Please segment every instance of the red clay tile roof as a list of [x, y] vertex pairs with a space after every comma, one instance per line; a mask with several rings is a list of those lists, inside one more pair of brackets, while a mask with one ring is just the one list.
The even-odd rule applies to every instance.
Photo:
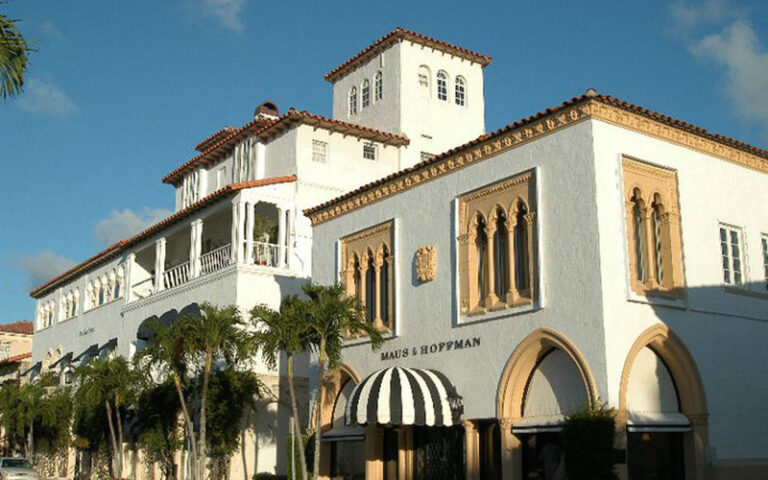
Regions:
[[222, 138], [238, 129], [232, 126], [226, 126], [221, 129], [208, 137], [196, 145], [195, 148], [198, 152], [203, 152]]
[[163, 177], [163, 183], [176, 185], [183, 180], [184, 175], [198, 167], [212, 164], [228, 153], [239, 141], [251, 134], [258, 136], [261, 140], [266, 141], [296, 124], [307, 124], [396, 146], [406, 145], [410, 142], [405, 136], [320, 116], [304, 110], [299, 111], [291, 107], [286, 113], [276, 119], [258, 118], [240, 128], [233, 131], [228, 135], [217, 137], [216, 141], [211, 143], [207, 150], [193, 158]]
[[415, 171], [422, 169], [450, 156], [472, 148], [490, 138], [499, 136], [510, 131], [534, 123], [543, 117], [547, 116], [571, 106], [590, 100], [594, 100], [638, 114], [657, 121], [746, 152], [759, 156], [768, 160], [768, 151], [752, 145], [718, 134], [710, 132], [703, 128], [662, 114], [608, 95], [596, 93], [593, 89], [589, 89], [585, 94], [568, 100], [557, 106], [547, 109], [503, 127], [491, 133], [484, 134], [468, 142], [415, 165], [374, 181], [321, 204], [303, 211], [304, 215], [308, 216], [360, 194], [373, 189], [391, 180], [406, 176]]
[[33, 321], [18, 321], [13, 323], [5, 324], [0, 324], [0, 332], [21, 334], [30, 335], [34, 334]]
[[0, 361], [0, 363], [8, 364], [11, 363], [16, 363], [21, 361], [22, 360], [26, 359], [31, 358], [32, 355], [31, 352], [26, 352], [28, 353], [25, 353], [14, 356], [7, 358], [4, 360]]
[[324, 76], [325, 80], [334, 83], [341, 78], [393, 44], [402, 40], [406, 40], [423, 45], [478, 63], [484, 67], [491, 63], [492, 58], [488, 56], [405, 29], [401, 27], [397, 27], [330, 72]]
[[230, 184], [225, 186], [186, 208], [175, 213], [130, 238], [118, 242], [83, 262], [62, 273], [51, 280], [29, 292], [29, 296], [36, 297], [41, 295], [75, 275], [81, 274], [107, 261], [128, 247], [135, 245], [166, 227], [177, 222], [227, 195], [244, 189], [297, 181], [295, 175], [275, 177], [259, 180]]

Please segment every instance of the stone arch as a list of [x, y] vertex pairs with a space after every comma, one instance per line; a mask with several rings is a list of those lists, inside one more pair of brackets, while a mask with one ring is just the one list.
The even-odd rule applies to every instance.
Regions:
[[617, 417], [617, 428], [625, 431], [627, 418], [627, 392], [631, 371], [638, 354], [646, 347], [653, 351], [665, 364], [674, 382], [677, 392], [680, 411], [689, 418], [691, 426], [691, 432], [685, 435], [684, 444], [686, 479], [697, 479], [704, 478], [707, 461], [708, 435], [708, 410], [703, 383], [693, 357], [683, 342], [666, 325], [657, 324], [645, 330], [638, 336], [629, 351], [623, 367], [619, 395], [619, 411]]
[[574, 363], [582, 378], [586, 391], [588, 402], [592, 404], [597, 400], [597, 393], [593, 377], [586, 361], [577, 348], [566, 338], [555, 330], [547, 328], [541, 328], [534, 331], [520, 343], [512, 354], [505, 367], [500, 380], [497, 396], [497, 417], [507, 422], [513, 422], [521, 417], [526, 386], [530, 377], [541, 359], [553, 349], [559, 349], [566, 353]]

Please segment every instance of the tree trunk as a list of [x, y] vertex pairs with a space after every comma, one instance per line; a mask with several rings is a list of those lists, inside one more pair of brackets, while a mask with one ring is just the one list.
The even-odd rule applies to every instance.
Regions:
[[324, 392], [324, 379], [325, 371], [324, 371], [326, 351], [326, 342], [323, 337], [320, 342], [320, 347], [318, 363], [318, 395], [316, 403], [315, 418], [315, 448], [313, 472], [313, 476], [314, 480], [318, 480], [319, 476], [321, 445], [321, 419], [322, 403]]
[[25, 447], [25, 454], [28, 460], [34, 465], [34, 423], [30, 424]]
[[118, 449], [114, 424], [113, 423], [112, 408], [110, 402], [105, 400], [105, 406], [110, 434], [110, 438], [112, 446], [114, 469], [111, 475], [121, 478], [123, 473], [120, 471], [121, 461], [117, 456], [119, 455]]
[[123, 429], [120, 411], [120, 403], [119, 399], [116, 399], [115, 411], [118, 437], [117, 438], [117, 447], [118, 445], [117, 453], [118, 457], [117, 464], [117, 472], [118, 478], [123, 478], [123, 464], [124, 458], [123, 435]]
[[201, 399], [200, 426], [199, 453], [199, 473], [198, 480], [204, 479], [204, 472], [206, 457], [206, 422], [207, 398], [212, 361], [212, 354], [210, 350], [206, 350], [203, 384]]
[[[287, 355], [287, 370], [289, 391], [291, 403], [294, 429], [294, 433], [299, 445], [300, 454], [301, 476], [301, 480], [307, 480], [307, 469], [306, 460], [304, 452], [304, 444], [302, 438], [299, 419], [296, 396], [294, 386], [294, 374], [293, 355]], [[295, 452], [291, 452], [292, 457], [295, 456]]]
[[185, 421], [187, 433], [190, 439], [190, 451], [192, 458], [192, 465], [195, 467], [192, 469], [191, 480], [197, 480], [197, 461], [198, 457], [197, 452], [197, 447], [194, 432], [194, 427], [191, 419], [178, 375], [174, 374], [174, 383], [180, 403]]

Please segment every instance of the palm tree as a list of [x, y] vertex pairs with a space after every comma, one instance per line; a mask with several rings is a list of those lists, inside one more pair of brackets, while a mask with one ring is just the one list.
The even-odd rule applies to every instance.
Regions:
[[201, 314], [182, 316], [178, 322], [185, 338], [186, 355], [194, 365], [198, 359], [202, 361], [202, 390], [200, 396], [200, 411], [197, 467], [198, 471], [198, 479], [203, 479], [206, 457], [206, 422], [208, 394], [211, 372], [214, 361], [222, 361], [231, 366], [247, 357], [249, 344], [242, 319], [236, 307], [232, 306], [221, 308], [204, 302], [201, 306]]
[[109, 429], [113, 462], [113, 477], [122, 478], [123, 456], [123, 428], [121, 410], [129, 407], [135, 398], [135, 394], [139, 379], [137, 372], [123, 356], [116, 356], [112, 358], [101, 359], [95, 358], [77, 370], [79, 381], [77, 396], [81, 401], [85, 401], [94, 405], [103, 404]]
[[383, 344], [383, 338], [376, 328], [366, 321], [365, 312], [362, 304], [358, 298], [347, 295], [345, 286], [338, 284], [327, 286], [315, 284], [307, 284], [302, 288], [308, 298], [307, 307], [307, 320], [313, 343], [318, 352], [318, 363], [317, 378], [318, 392], [315, 405], [315, 435], [314, 480], [318, 480], [320, 459], [322, 401], [324, 394], [325, 365], [330, 369], [338, 368], [342, 358], [341, 351], [345, 336], [369, 337], [372, 348], [377, 349]]
[[[254, 332], [252, 338], [255, 344], [255, 348], [259, 349], [265, 361], [270, 368], [276, 368], [278, 357], [282, 351], [286, 356], [288, 384], [292, 411], [294, 433], [301, 443], [302, 438], [294, 383], [294, 356], [299, 353], [308, 349], [309, 345], [309, 336], [308, 323], [306, 319], [306, 303], [293, 294], [282, 299], [279, 313], [264, 304], [254, 307], [251, 311], [251, 320], [254, 324]], [[302, 476], [302, 480], [307, 480], [307, 470], [306, 459], [303, 453], [299, 455]]]
[[198, 451], [193, 421], [187, 402], [186, 391], [188, 384], [187, 359], [186, 352], [188, 348], [186, 344], [187, 340], [181, 323], [177, 321], [169, 326], [163, 325], [156, 319], [149, 323], [148, 327], [154, 334], [144, 349], [139, 352], [136, 358], [137, 362], [152, 373], [172, 380], [179, 402], [184, 420], [186, 434], [190, 441], [190, 453], [192, 464], [196, 466], [191, 470], [191, 480], [197, 480]]
[[16, 20], [9, 19], [7, 16], [0, 14], [0, 96], [5, 99], [10, 96], [17, 96], [21, 91], [24, 84], [24, 72], [26, 71], [28, 60], [27, 54], [31, 49], [27, 41], [16, 27]]

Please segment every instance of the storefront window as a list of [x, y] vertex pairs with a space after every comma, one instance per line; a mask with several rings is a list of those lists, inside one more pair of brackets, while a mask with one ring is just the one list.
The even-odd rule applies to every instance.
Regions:
[[342, 480], [365, 480], [365, 446], [364, 441], [331, 442], [331, 478]]
[[681, 480], [685, 479], [683, 460], [684, 456], [683, 447], [683, 433], [659, 432], [637, 432], [627, 434], [628, 448], [628, 468], [629, 478], [636, 480], [664, 479], [671, 480]]
[[565, 472], [564, 455], [563, 457], [561, 434], [557, 432], [543, 432], [545, 433], [525, 434], [520, 436], [523, 448], [523, 478], [527, 479], [546, 480], [566, 480]]
[[465, 431], [460, 427], [414, 427], [414, 448], [415, 452], [414, 465], [414, 480], [464, 480], [466, 475], [466, 464]]

